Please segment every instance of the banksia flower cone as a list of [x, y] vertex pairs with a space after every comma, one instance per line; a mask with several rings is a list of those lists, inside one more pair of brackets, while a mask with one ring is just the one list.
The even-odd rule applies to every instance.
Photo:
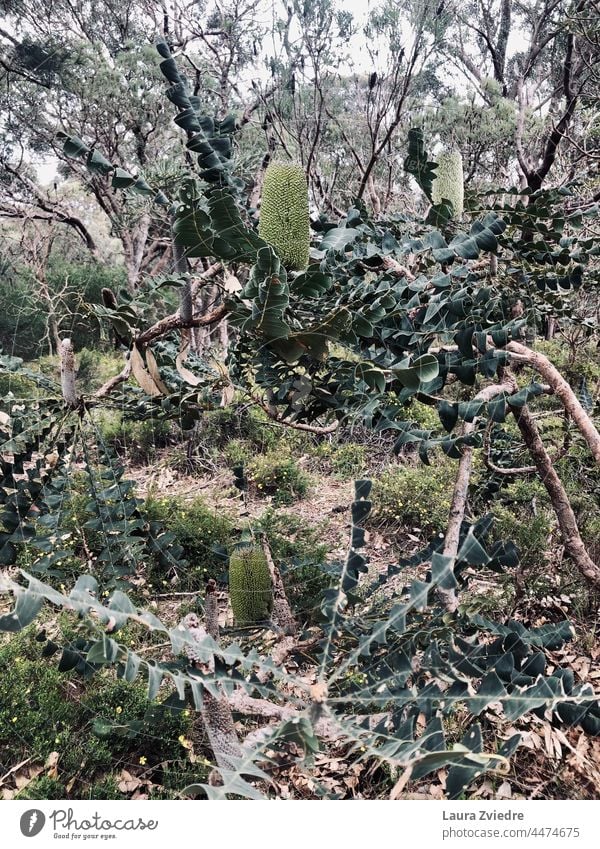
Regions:
[[297, 164], [274, 161], [266, 169], [262, 190], [259, 227], [259, 235], [274, 248], [284, 265], [288, 268], [298, 270], [304, 269], [308, 265], [309, 255], [309, 216], [307, 184], [303, 168]]
[[272, 582], [268, 564], [263, 550], [257, 546], [249, 546], [237, 548], [230, 557], [229, 574], [229, 589], [232, 608], [236, 624], [246, 624], [263, 621], [269, 617], [272, 607]]
[[437, 158], [437, 167], [432, 186], [432, 199], [434, 204], [440, 204], [444, 199], [452, 203], [454, 219], [461, 219], [464, 209], [464, 180], [462, 159], [459, 151], [447, 151], [440, 154]]

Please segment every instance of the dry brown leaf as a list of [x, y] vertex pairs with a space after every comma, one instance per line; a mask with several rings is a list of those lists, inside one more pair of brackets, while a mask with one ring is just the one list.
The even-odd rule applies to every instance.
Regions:
[[501, 784], [496, 792], [495, 797], [498, 799], [508, 799], [512, 798], [512, 788], [509, 782], [506, 780]]
[[321, 681], [314, 684], [310, 686], [310, 695], [313, 702], [318, 703], [322, 703], [326, 701], [328, 694], [327, 682]]
[[149, 372], [157, 387], [163, 395], [169, 395], [169, 390], [161, 378], [157, 363], [151, 348], [147, 348], [146, 353], [146, 361]]
[[494, 790], [492, 785], [489, 780], [484, 780], [482, 783], [471, 795], [473, 798], [484, 797], [490, 798], [494, 794]]
[[404, 771], [394, 786], [389, 796], [390, 800], [395, 800], [399, 799], [402, 792], [404, 788], [407, 784], [411, 777], [413, 769], [413, 765], [411, 763]]
[[235, 395], [235, 389], [233, 385], [229, 383], [223, 389], [220, 403], [220, 407], [224, 408], [228, 406], [233, 402]]
[[191, 386], [196, 386], [200, 384], [201, 380], [182, 364], [187, 356], [188, 347], [187, 347], [179, 353], [176, 359], [176, 368], [181, 377]]
[[132, 775], [127, 770], [123, 770], [121, 774], [121, 779], [118, 784], [118, 789], [124, 792], [132, 792], [138, 789], [145, 782], [138, 778]]
[[230, 294], [234, 294], [242, 290], [242, 286], [239, 280], [235, 275], [226, 272], [224, 279], [224, 287], [226, 292]]
[[14, 775], [14, 782], [16, 787], [18, 791], [22, 790], [25, 787], [33, 780], [27, 772], [23, 771]]
[[47, 776], [51, 778], [57, 778], [58, 774], [57, 766], [60, 756], [58, 752], [54, 751], [49, 754], [49, 755], [45, 763], [45, 768], [47, 771]]
[[146, 369], [143, 358], [134, 344], [130, 353], [130, 360], [133, 374], [138, 383], [147, 395], [154, 397], [160, 396], [162, 394], [151, 375]]

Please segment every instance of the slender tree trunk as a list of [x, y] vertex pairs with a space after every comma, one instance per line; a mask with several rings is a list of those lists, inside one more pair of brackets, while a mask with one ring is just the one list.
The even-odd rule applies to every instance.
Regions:
[[529, 364], [540, 374], [549, 385], [554, 394], [559, 398], [569, 416], [578, 428], [586, 441], [597, 463], [600, 463], [600, 434], [596, 428], [594, 423], [577, 398], [572, 388], [547, 357], [517, 342], [510, 342], [507, 346], [508, 351], [515, 356], [511, 359]]
[[[472, 465], [473, 447], [464, 444], [456, 475], [443, 552], [444, 556], [456, 558], [459, 549], [460, 533], [466, 510]], [[501, 384], [493, 384], [483, 389], [475, 395], [473, 400], [487, 401], [499, 394], [514, 391], [516, 386], [513, 378], [507, 376]], [[437, 596], [449, 612], [454, 612], [458, 606], [458, 600], [455, 590], [438, 587], [436, 591]], [[466, 436], [474, 432], [476, 420], [464, 423], [462, 435]]]
[[275, 563], [272, 556], [267, 542], [263, 541], [263, 549], [271, 576], [273, 587], [273, 615], [279, 625], [282, 629], [285, 635], [292, 636], [296, 634], [297, 630], [297, 624], [293, 615], [285, 590], [279, 569]]
[[581, 537], [575, 516], [567, 494], [554, 468], [552, 461], [545, 448], [534, 420], [528, 409], [524, 406], [510, 408], [537, 468], [540, 478], [548, 493], [557, 518], [566, 552], [586, 580], [596, 589], [600, 589], [600, 567], [593, 562]]

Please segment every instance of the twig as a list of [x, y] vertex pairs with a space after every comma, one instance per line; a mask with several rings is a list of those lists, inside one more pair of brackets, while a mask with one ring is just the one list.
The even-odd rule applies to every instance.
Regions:
[[253, 401], [257, 405], [275, 422], [283, 426], [302, 431], [322, 435], [329, 434], [335, 432], [339, 426], [338, 419], [328, 426], [318, 426], [292, 422], [281, 419], [261, 400], [251, 395]]
[[128, 360], [121, 372], [117, 375], [111, 378], [101, 387], [94, 394], [93, 398], [100, 398], [105, 397], [111, 393], [113, 389], [121, 383], [126, 382], [129, 378], [131, 371], [131, 362]]

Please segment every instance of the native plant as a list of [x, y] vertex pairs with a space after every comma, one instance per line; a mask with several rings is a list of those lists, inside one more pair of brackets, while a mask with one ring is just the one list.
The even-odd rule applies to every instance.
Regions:
[[[518, 565], [518, 552], [509, 539], [489, 543], [491, 496], [528, 466], [539, 475], [555, 511], [567, 555], [590, 587], [600, 587], [600, 569], [584, 546], [571, 505], [530, 407], [543, 399], [565, 418], [570, 443], [600, 463], [600, 446], [593, 395], [581, 396], [530, 342], [547, 314], [593, 333], [590, 317], [576, 314], [573, 300], [595, 282], [591, 261], [600, 248], [594, 235], [579, 235], [584, 216], [596, 216], [596, 208], [577, 208], [577, 186], [535, 191], [493, 189], [470, 207], [468, 224], [452, 222], [455, 201], [444, 193], [423, 221], [402, 216], [375, 221], [358, 201], [339, 222], [320, 219], [309, 266], [294, 271], [254, 228], [244, 206], [243, 183], [231, 172], [235, 117], [216, 120], [204, 114], [200, 97], [191, 94], [166, 44], [158, 48], [178, 126], [187, 133], [187, 149], [199, 162], [171, 199], [119, 168], [80, 139], [65, 138], [65, 150], [121, 190], [143, 192], [169, 211], [175, 242], [189, 262], [201, 257], [237, 270], [244, 285], [206, 313], [189, 313], [190, 297], [215, 276], [182, 274], [156, 284], [180, 287], [182, 309], [145, 326], [142, 296], [112, 302], [97, 310], [129, 346], [122, 371], [89, 397], [74, 380], [71, 347], [64, 342], [62, 390], [37, 376], [48, 396], [27, 407], [9, 397], [2, 425], [2, 563], [14, 564], [23, 545], [42, 552], [21, 578], [3, 576], [1, 589], [14, 599], [14, 609], [0, 618], [0, 629], [14, 633], [33, 622], [46, 604], [79, 614], [85, 635], [62, 649], [63, 667], [86, 671], [113, 665], [127, 682], [145, 675], [151, 699], [165, 681], [183, 705], [191, 701], [207, 728], [221, 780], [188, 789], [214, 797], [270, 795], [269, 775], [278, 769], [278, 752], [301, 759], [323, 745], [345, 746], [349, 757], [382, 760], [403, 772], [393, 796], [407, 783], [447, 765], [447, 794], [456, 798], [485, 770], [505, 768], [520, 739], [518, 732], [505, 741], [486, 738], [478, 717], [500, 714], [514, 723], [526, 714], [600, 733], [599, 700], [590, 685], [576, 684], [572, 669], [549, 664], [547, 653], [571, 639], [572, 629], [566, 620], [529, 628], [514, 620], [494, 622], [472, 612], [462, 601], [477, 570], [509, 572]], [[212, 584], [204, 602], [205, 626], [194, 618], [173, 629], [124, 594], [149, 546], [169, 570], [185, 568], [167, 533], [147, 525], [129, 484], [93, 434], [94, 410], [117, 395], [123, 416], [175, 419], [187, 430], [206, 409], [229, 403], [234, 391], [281, 424], [324, 435], [348, 420], [394, 436], [397, 453], [411, 447], [427, 465], [439, 450], [457, 463], [446, 531], [414, 555], [373, 577], [363, 553], [371, 483], [356, 481], [347, 559], [334, 565], [333, 585], [322, 593], [319, 632], [309, 644], [312, 682], [286, 671], [285, 660], [297, 652], [301, 637], [278, 569], [266, 548], [261, 554], [261, 593], [270, 573], [276, 646], [267, 654], [256, 649], [257, 615], [241, 615], [256, 625], [244, 634], [219, 629]], [[82, 458], [93, 489], [88, 527], [101, 554], [85, 567], [69, 594], [52, 583], [68, 548], [60, 518], [74, 459]], [[226, 364], [209, 363], [190, 353], [190, 328], [215, 324], [226, 316], [234, 332]], [[131, 622], [167, 638], [178, 661], [166, 663], [119, 642], [119, 630]], [[431, 201], [436, 170], [419, 130], [410, 131], [405, 167]], [[480, 515], [466, 517], [474, 452], [481, 451], [489, 472]], [[239, 740], [232, 710], [276, 720]], [[439, 424], [425, 430], [411, 419], [409, 403], [415, 399], [435, 409]], [[232, 602], [239, 589], [240, 552], [235, 552], [230, 579]], [[460, 735], [447, 737], [446, 723], [460, 711], [463, 721]], [[3, 358], [3, 369], [23, 373], [16, 359]], [[508, 448], [501, 427], [515, 423]], [[244, 470], [236, 467], [236, 479], [243, 492]]]

